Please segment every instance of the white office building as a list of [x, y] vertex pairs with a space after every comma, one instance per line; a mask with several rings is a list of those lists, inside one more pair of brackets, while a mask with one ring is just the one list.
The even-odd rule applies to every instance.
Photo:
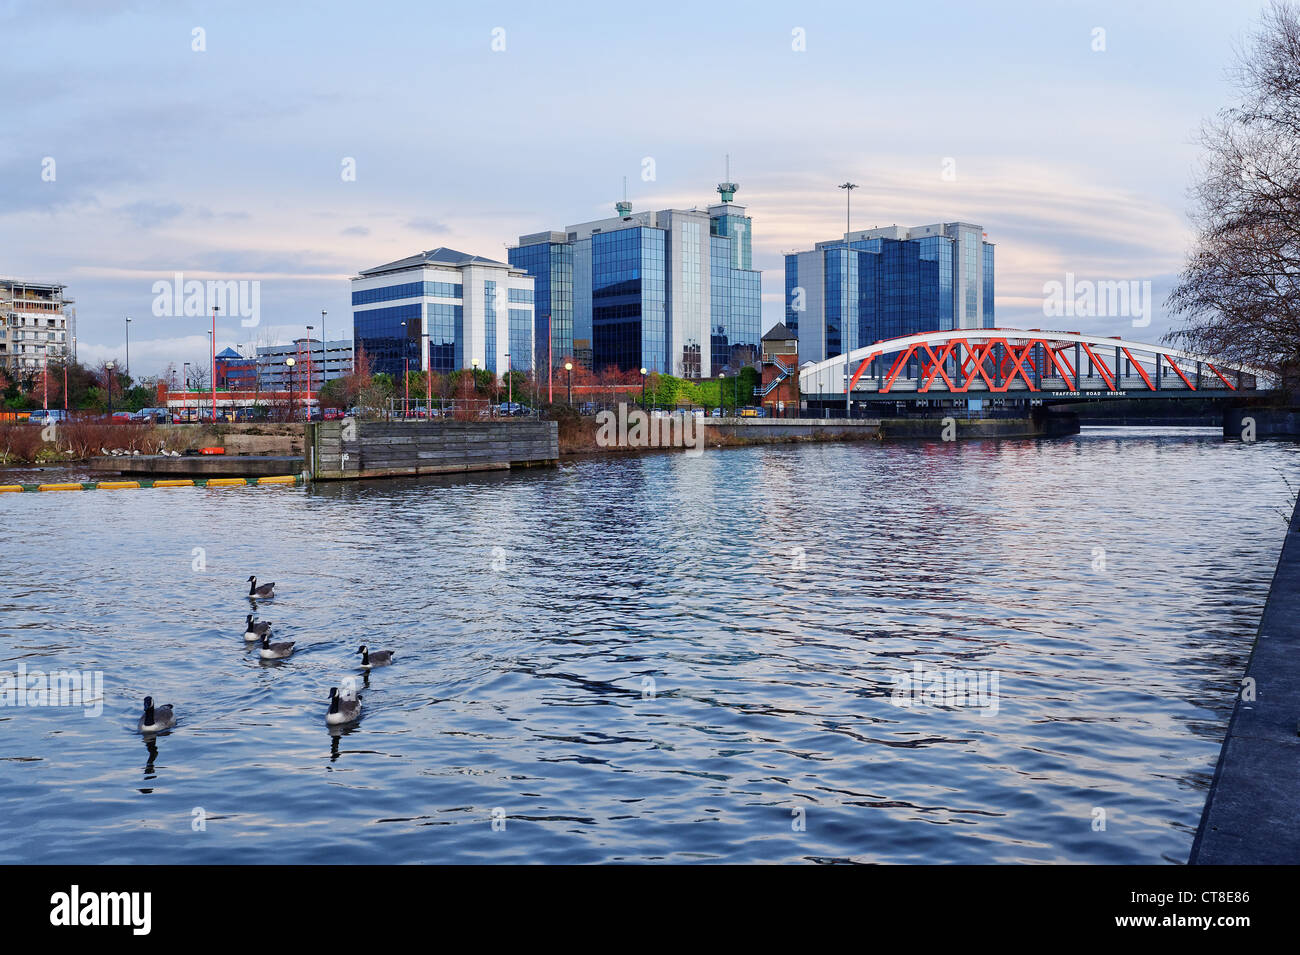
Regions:
[[442, 247], [366, 270], [351, 280], [355, 348], [358, 355], [364, 350], [372, 372], [384, 372], [400, 378], [404, 370], [431, 369], [439, 374], [473, 366], [502, 374], [509, 370], [534, 372], [534, 279], [525, 270], [491, 259]]

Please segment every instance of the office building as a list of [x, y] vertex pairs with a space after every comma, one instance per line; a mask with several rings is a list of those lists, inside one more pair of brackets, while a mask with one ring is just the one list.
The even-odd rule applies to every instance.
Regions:
[[523, 236], [509, 252], [509, 262], [536, 277], [535, 328], [540, 368], [558, 368], [571, 358], [597, 372], [611, 365], [623, 370], [644, 369], [691, 378], [708, 377], [758, 362], [761, 327], [760, 272], [752, 270], [752, 219], [733, 201], [738, 185], [729, 182], [718, 185], [723, 202], [701, 209], [633, 213], [630, 202], [615, 203], [617, 216]]
[[960, 221], [907, 228], [895, 226], [847, 233], [842, 239], [819, 243], [810, 251], [787, 254], [785, 262], [786, 298], [785, 325], [797, 334], [801, 361], [820, 361], [884, 339], [926, 331], [994, 327], [994, 246], [980, 226]]
[[61, 361], [66, 358], [75, 358], [72, 347], [76, 334], [76, 320], [73, 300], [64, 294], [66, 286], [54, 283], [27, 282], [15, 279], [0, 279], [0, 368], [14, 378], [27, 379], [40, 371], [47, 361]]
[[[289, 388], [292, 382], [294, 388], [307, 388], [310, 380], [310, 390], [318, 390], [329, 380], [351, 374], [353, 367], [353, 346], [351, 341], [344, 340], [325, 342], [315, 339], [302, 338], [286, 344], [258, 346], [256, 352], [256, 371], [257, 387], [262, 390], [281, 390]], [[291, 367], [287, 362], [288, 357], [293, 357], [296, 363]]]
[[[442, 247], [360, 272], [351, 282], [355, 348], [358, 353], [364, 350], [373, 373], [388, 373], [400, 379], [405, 368], [443, 373], [477, 366], [503, 375], [508, 370], [534, 372], [534, 278], [524, 270], [498, 261]], [[421, 343], [427, 332], [427, 350]]]

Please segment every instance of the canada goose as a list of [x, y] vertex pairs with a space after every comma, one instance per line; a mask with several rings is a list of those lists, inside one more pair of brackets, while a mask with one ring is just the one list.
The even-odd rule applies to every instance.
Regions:
[[244, 635], [245, 642], [255, 642], [261, 640], [263, 636], [268, 635], [271, 629], [271, 622], [267, 621], [259, 622], [253, 622], [253, 616], [250, 612], [246, 619], [246, 629]]
[[144, 701], [144, 711], [137, 723], [138, 731], [144, 733], [154, 733], [173, 727], [176, 723], [176, 719], [173, 709], [173, 703], [154, 708], [152, 696], [145, 696]]
[[259, 586], [257, 585], [255, 576], [251, 576], [247, 579], [250, 584], [249, 597], [253, 597], [269, 599], [274, 597], [273, 589], [275, 585], [274, 582]]
[[338, 693], [338, 688], [330, 688], [330, 706], [326, 716], [326, 722], [330, 725], [337, 725], [355, 721], [361, 717], [361, 698], [357, 696], [346, 698]]
[[362, 653], [361, 668], [366, 669], [377, 667], [390, 665], [393, 661], [394, 655], [393, 651], [381, 651], [369, 652], [367, 645], [363, 645], [355, 652]]
[[278, 660], [287, 658], [293, 653], [294, 642], [285, 642], [269, 643], [269, 633], [264, 633], [261, 638], [260, 658], [268, 660]]

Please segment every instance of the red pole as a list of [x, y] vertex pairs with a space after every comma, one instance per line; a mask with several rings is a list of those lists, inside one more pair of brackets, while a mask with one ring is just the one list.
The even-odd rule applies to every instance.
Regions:
[[217, 406], [216, 391], [215, 356], [215, 326], [217, 307], [213, 306], [211, 346], [212, 400], [212, 420], [215, 425], [217, 419], [216, 410]]
[[310, 408], [312, 375], [312, 353], [310, 339], [308, 337], [307, 348], [308, 346], [307, 365], [307, 380], [306, 403], [305, 420], [310, 420], [311, 411]]
[[47, 342], [44, 355], [43, 382], [43, 409], [48, 411], [48, 342]]

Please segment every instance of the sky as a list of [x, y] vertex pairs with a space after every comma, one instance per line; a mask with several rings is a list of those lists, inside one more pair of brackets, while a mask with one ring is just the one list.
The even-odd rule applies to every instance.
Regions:
[[[218, 317], [217, 348], [287, 341], [324, 319], [328, 338], [351, 338], [350, 277], [361, 270], [441, 245], [502, 260], [518, 236], [612, 215], [626, 176], [634, 210], [702, 207], [716, 201], [726, 155], [753, 223], [754, 267], [762, 270], [764, 329], [783, 317], [784, 253], [841, 236], [846, 216], [842, 181], [853, 180], [852, 228], [962, 220], [981, 224], [996, 245], [997, 325], [1073, 329], [1154, 341], [1177, 321], [1162, 305], [1192, 242], [1188, 190], [1196, 178], [1200, 124], [1234, 100], [1228, 71], [1264, 8], [1259, 0], [1120, 2], [688, 3], [188, 2], [184, 0], [0, 0], [0, 125], [0, 275], [63, 283], [76, 301], [80, 360], [125, 359], [125, 318], [130, 316], [130, 361], [136, 377], [207, 359], [210, 317], [154, 316], [155, 284], [175, 277], [261, 283], [258, 325]], [[1154, 307], [1150, 326], [1134, 329], [1131, 317], [1044, 318], [1044, 285], [1077, 280], [1151, 282]]]

